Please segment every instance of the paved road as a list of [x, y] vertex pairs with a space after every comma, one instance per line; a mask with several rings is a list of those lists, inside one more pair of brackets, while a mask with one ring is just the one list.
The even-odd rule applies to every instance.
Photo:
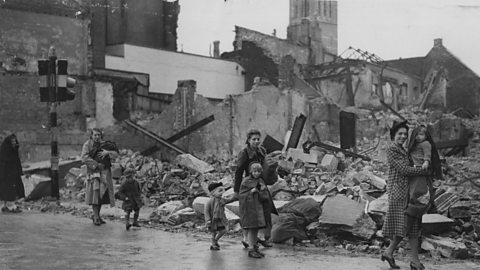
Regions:
[[[248, 258], [246, 252], [240, 247], [238, 240], [226, 239], [222, 242], [222, 250], [213, 252], [208, 249], [209, 242], [206, 236], [177, 234], [144, 228], [126, 231], [122, 223], [111, 222], [96, 228], [89, 219], [66, 215], [56, 215], [32, 212], [26, 212], [19, 214], [0, 214], [0, 270], [18, 269], [25, 270], [33, 269], [37, 270], [48, 269], [161, 269], [226, 269], [230, 270], [243, 269], [287, 270], [300, 269], [304, 270], [311, 269], [359, 270], [390, 269], [377, 258], [367, 257], [350, 257], [339, 255], [335, 256], [322, 254], [318, 249], [298, 249], [281, 245], [265, 250], [266, 258], [261, 260]], [[464, 270], [480, 269], [480, 265], [469, 262], [459, 262], [454, 264], [434, 265], [428, 264], [427, 269], [445, 270], [449, 269]], [[408, 269], [408, 262], [399, 262], [403, 269]]]

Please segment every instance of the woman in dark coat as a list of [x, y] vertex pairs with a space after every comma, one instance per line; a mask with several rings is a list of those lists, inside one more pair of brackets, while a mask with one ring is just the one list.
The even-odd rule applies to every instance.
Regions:
[[[237, 168], [235, 173], [234, 186], [234, 191], [237, 198], [239, 193], [240, 186], [244, 177], [249, 175], [248, 169], [250, 164], [253, 162], [264, 163], [266, 155], [266, 151], [260, 144], [261, 134], [259, 130], [253, 129], [247, 133], [246, 147], [239, 152], [237, 160]], [[271, 218], [271, 214], [278, 214], [272, 199], [263, 203], [263, 210], [265, 217], [266, 225], [263, 232], [264, 234], [265, 240], [259, 240], [259, 243], [266, 247], [270, 247], [272, 246], [268, 241], [270, 237], [272, 224]], [[243, 231], [243, 238], [242, 243], [245, 248], [249, 248], [246, 231]]]
[[21, 175], [23, 175], [22, 168], [19, 156], [19, 144], [15, 134], [11, 134], [5, 138], [0, 147], [0, 200], [5, 202], [1, 212], [10, 212], [17, 213], [22, 211], [17, 207], [14, 202], [16, 199], [25, 197], [25, 193]]
[[402, 147], [407, 138], [408, 130], [408, 126], [406, 121], [399, 123], [395, 122], [390, 130], [390, 135], [393, 142], [386, 150], [388, 166], [387, 190], [388, 196], [388, 207], [382, 230], [384, 236], [391, 239], [390, 245], [387, 249], [381, 256], [382, 261], [387, 260], [391, 268], [396, 269], [400, 268], [395, 262], [393, 256], [393, 252], [404, 237], [408, 237], [411, 254], [412, 261], [410, 265], [412, 269], [425, 269], [418, 259], [418, 248], [420, 233], [420, 224], [417, 223], [406, 230], [407, 218], [405, 212], [407, 200], [408, 186], [409, 177], [421, 175], [425, 175], [426, 171], [424, 169], [411, 166], [407, 151]]

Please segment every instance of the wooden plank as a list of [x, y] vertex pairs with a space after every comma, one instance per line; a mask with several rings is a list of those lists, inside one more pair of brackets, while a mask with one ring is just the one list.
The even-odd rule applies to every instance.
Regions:
[[370, 161], [371, 159], [370, 157], [362, 155], [343, 149], [320, 142], [307, 142], [303, 144], [303, 148], [308, 150], [313, 146], [318, 146], [327, 150], [333, 151], [336, 152], [342, 152], [347, 156], [355, 157], [356, 158], [360, 158], [367, 161]]
[[133, 128], [134, 130], [139, 132], [144, 135], [169, 148], [181, 154], [187, 154], [187, 152], [176, 146], [167, 141], [156, 134], [144, 128], [129, 120], [125, 120], [124, 122], [129, 126]]
[[287, 144], [287, 149], [290, 148], [296, 148], [300, 139], [301, 134], [303, 130], [306, 120], [306, 116], [305, 116], [302, 114], [301, 114], [297, 117], [296, 117], [290, 138]]
[[[215, 120], [214, 115], [210, 115], [212, 116], [207, 117], [177, 133], [170, 137], [166, 139], [167, 142], [172, 143], [185, 136], [191, 133], [209, 123]], [[154, 153], [160, 149], [157, 145], [152, 145], [146, 149], [141, 152], [142, 155], [150, 155]]]
[[205, 118], [194, 124], [177, 133], [170, 137], [166, 139], [168, 142], [172, 143], [185, 136], [193, 132], [211, 122], [215, 120], [215, 119], [214, 115], [210, 115], [209, 117]]

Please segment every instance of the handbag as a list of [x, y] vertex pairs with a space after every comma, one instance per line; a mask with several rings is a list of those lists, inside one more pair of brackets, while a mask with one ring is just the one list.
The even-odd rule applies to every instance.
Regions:
[[259, 194], [258, 192], [259, 197], [259, 201], [262, 202], [266, 202], [270, 200], [270, 196], [269, 192], [267, 188], [263, 189], [265, 190], [259, 190]]
[[424, 214], [427, 210], [430, 204], [431, 199], [430, 189], [429, 185], [428, 178], [424, 176], [418, 176], [410, 178], [409, 182], [408, 191], [408, 199], [405, 211], [406, 215], [414, 217], [418, 217]]
[[278, 163], [273, 157], [267, 155], [262, 165], [263, 169], [262, 172], [262, 176], [264, 181], [266, 185], [272, 185], [278, 181], [278, 175], [277, 171]]

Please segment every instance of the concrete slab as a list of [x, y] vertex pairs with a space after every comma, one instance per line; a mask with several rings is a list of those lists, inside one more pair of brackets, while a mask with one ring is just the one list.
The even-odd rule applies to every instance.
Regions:
[[332, 225], [342, 225], [350, 227], [353, 227], [358, 219], [362, 217], [366, 203], [364, 202], [357, 202], [346, 197], [342, 195], [338, 195], [336, 196], [327, 198], [323, 206], [323, 210], [322, 214], [319, 219], [319, 223], [323, 224]]
[[448, 238], [436, 236], [427, 236], [429, 237], [424, 237], [421, 245], [422, 249], [433, 251], [438, 251], [443, 256], [447, 258], [458, 259], [464, 259], [469, 256], [467, 248], [464, 243], [455, 240], [451, 238]]
[[422, 225], [423, 231], [426, 235], [431, 234], [439, 234], [443, 232], [449, 231], [455, 223], [455, 221], [449, 218], [439, 214], [425, 214], [422, 218]]
[[214, 167], [211, 165], [195, 157], [190, 154], [180, 154], [182, 155], [178, 155], [175, 159], [175, 163], [186, 167], [196, 172], [201, 173], [206, 173], [214, 171]]

